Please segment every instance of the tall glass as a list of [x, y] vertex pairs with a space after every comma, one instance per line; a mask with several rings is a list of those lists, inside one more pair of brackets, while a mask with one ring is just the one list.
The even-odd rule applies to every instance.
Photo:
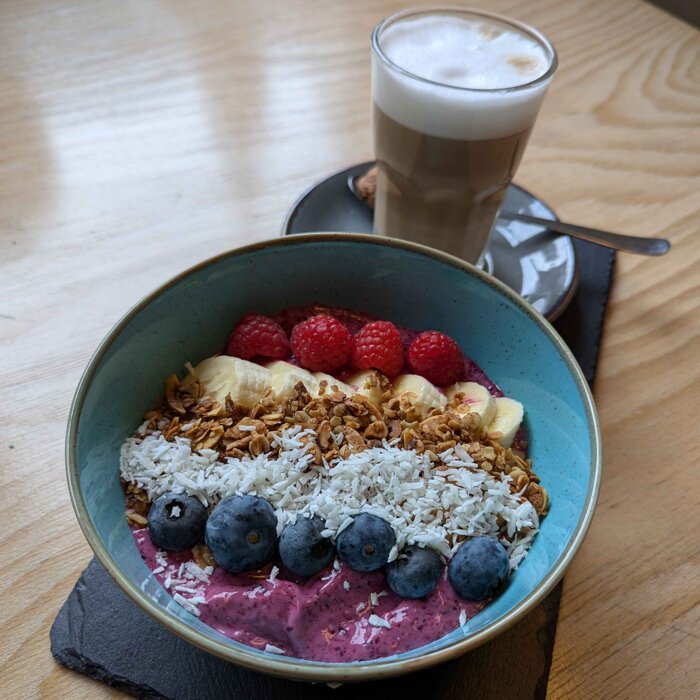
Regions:
[[504, 196], [520, 161], [541, 104], [557, 66], [557, 55], [551, 43], [537, 30], [520, 22], [486, 12], [453, 8], [402, 11], [382, 21], [372, 33], [372, 128], [377, 167], [377, 182], [374, 229], [377, 234], [409, 240], [437, 248], [474, 263], [480, 263]]

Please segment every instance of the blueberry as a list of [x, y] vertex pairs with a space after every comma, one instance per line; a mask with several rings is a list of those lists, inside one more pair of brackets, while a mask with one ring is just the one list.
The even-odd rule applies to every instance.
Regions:
[[487, 537], [479, 537], [465, 541], [459, 548], [449, 564], [448, 569], [448, 576], [454, 590], [461, 598], [476, 601], [483, 600], [498, 591], [508, 577], [509, 571], [509, 560], [506, 550], [497, 540]]
[[390, 589], [399, 596], [412, 599], [425, 597], [435, 589], [439, 581], [443, 566], [439, 555], [432, 549], [414, 545], [404, 548], [397, 559], [387, 564], [386, 573], [387, 582]]
[[379, 569], [387, 563], [389, 554], [395, 543], [395, 535], [389, 523], [374, 515], [367, 513], [361, 513], [353, 517], [353, 521], [337, 535], [336, 544], [338, 555], [352, 569], [362, 572], [369, 572]]
[[159, 497], [152, 505], [148, 515], [148, 528], [152, 542], [159, 547], [166, 550], [177, 551], [191, 548], [203, 540], [208, 511], [196, 497], [170, 492]]
[[281, 560], [290, 571], [299, 576], [310, 576], [320, 571], [328, 566], [334, 557], [334, 547], [330, 539], [321, 536], [321, 532], [325, 529], [324, 522], [317, 515], [311, 518], [298, 516], [296, 522], [286, 525], [280, 537], [279, 544], [279, 552]]
[[224, 569], [233, 573], [239, 573], [260, 568], [274, 556], [277, 544], [277, 518], [271, 505], [265, 500], [256, 496], [246, 495], [229, 497], [221, 501], [212, 512], [206, 526], [206, 543], [211, 551], [216, 562]]

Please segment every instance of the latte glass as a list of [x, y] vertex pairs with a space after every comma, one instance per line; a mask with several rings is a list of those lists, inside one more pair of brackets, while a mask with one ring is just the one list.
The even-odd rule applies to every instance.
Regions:
[[382, 21], [372, 33], [372, 128], [377, 167], [377, 183], [374, 225], [375, 233], [421, 243], [442, 250], [474, 263], [480, 263], [508, 186], [516, 172], [538, 112], [557, 65], [557, 55], [551, 43], [536, 29], [517, 21], [481, 11], [450, 8], [403, 11]]

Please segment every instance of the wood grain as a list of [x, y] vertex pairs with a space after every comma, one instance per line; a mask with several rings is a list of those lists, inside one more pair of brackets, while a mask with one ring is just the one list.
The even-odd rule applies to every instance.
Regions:
[[[277, 235], [284, 215], [300, 191], [329, 171], [369, 158], [369, 32], [378, 19], [409, 3], [362, 0], [351, 3], [323, 3], [306, 0], [181, 2], [5, 0], [0, 25], [0, 366], [0, 472], [4, 486], [0, 497], [3, 607], [0, 616], [0, 694], [5, 697], [109, 697], [117, 694], [53, 664], [46, 638], [52, 619], [91, 555], [72, 514], [63, 476], [64, 427], [72, 394], [90, 354], [118, 317], [150, 289], [193, 262], [244, 243]], [[590, 534], [566, 578], [549, 690], [552, 697], [691, 697], [700, 685], [700, 558], [697, 479], [700, 399], [700, 35], [691, 27], [638, 0], [486, 0], [473, 2], [530, 21], [547, 33], [558, 48], [561, 66], [540, 117], [517, 180], [553, 205], [564, 219], [629, 233], [669, 235], [675, 248], [662, 260], [620, 257], [596, 388], [604, 435], [605, 471], [600, 502]]]

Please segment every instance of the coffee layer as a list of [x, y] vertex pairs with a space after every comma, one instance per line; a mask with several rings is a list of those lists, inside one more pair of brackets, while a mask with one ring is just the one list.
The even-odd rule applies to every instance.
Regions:
[[410, 240], [443, 250], [473, 262], [478, 260], [485, 247], [490, 230], [527, 143], [530, 129], [494, 139], [448, 139], [419, 132], [403, 125], [386, 114], [375, 104], [373, 111], [376, 156], [378, 165], [375, 210], [375, 230], [385, 235]]

